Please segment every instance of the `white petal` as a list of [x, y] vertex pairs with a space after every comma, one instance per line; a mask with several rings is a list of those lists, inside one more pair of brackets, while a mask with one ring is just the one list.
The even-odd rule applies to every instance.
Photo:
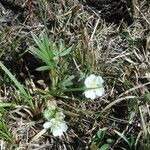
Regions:
[[96, 77], [96, 83], [101, 85], [102, 83], [103, 85], [104, 81], [101, 76], [97, 76], [99, 77]]
[[94, 80], [96, 76], [93, 74], [92, 74], [88, 77], [92, 80]]
[[102, 86], [101, 88], [95, 89], [96, 95], [98, 96], [102, 96], [104, 93], [104, 88]]
[[96, 97], [96, 95], [95, 90], [88, 90], [84, 92], [86, 98], [95, 99]]
[[93, 83], [94, 78], [95, 80], [95, 76], [96, 75], [92, 74], [86, 78], [84, 83], [87, 88], [90, 88], [90, 86], [89, 86], [92, 81]]
[[45, 122], [43, 125], [44, 128], [47, 129], [51, 127], [52, 125], [52, 123], [50, 122]]
[[60, 129], [57, 128], [53, 130], [52, 132], [53, 136], [56, 136], [54, 137], [58, 136], [62, 136], [63, 135], [63, 131]]
[[67, 127], [65, 120], [62, 124], [61, 122], [61, 129], [64, 131], [62, 132], [66, 132], [68, 128], [68, 125]]
[[68, 127], [69, 126], [67, 126], [65, 121], [61, 122], [60, 122], [59, 126], [58, 126], [54, 128], [52, 128], [52, 132], [54, 136], [59, 136], [63, 135], [63, 133], [67, 131]]

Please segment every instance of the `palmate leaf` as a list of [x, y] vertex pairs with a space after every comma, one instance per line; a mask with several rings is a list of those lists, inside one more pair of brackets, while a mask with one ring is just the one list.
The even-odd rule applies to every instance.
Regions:
[[43, 48], [43, 44], [41, 40], [32, 32], [31, 33], [31, 34], [34, 40], [38, 47], [38, 48], [42, 50]]
[[42, 54], [42, 50], [41, 52], [38, 48], [32, 47], [31, 46], [30, 51], [31, 53], [44, 62], [47, 63], [49, 62], [49, 57], [43, 53]]
[[[54, 60], [54, 56], [55, 56], [52, 43], [49, 41], [48, 36], [44, 33], [43, 33], [41, 38], [39, 38], [33, 33], [31, 33], [32, 36], [34, 40], [37, 45], [37, 49], [36, 47], [32, 47], [30, 48], [30, 52], [35, 56], [41, 60], [48, 66], [49, 66], [49, 69], [51, 69], [55, 67], [56, 66], [56, 62]], [[46, 70], [42, 68], [44, 67], [40, 68], [39, 70], [39, 68], [36, 70], [40, 71], [41, 68], [41, 72], [42, 71]]]
[[45, 52], [49, 57], [50, 60], [53, 59], [54, 56], [53, 51], [54, 51], [53, 46], [48, 37], [47, 34], [44, 34], [42, 39], [44, 47], [45, 47]]
[[47, 55], [48, 60], [51, 60], [54, 56], [53, 52], [53, 48], [52, 44], [49, 40], [47, 35], [44, 33], [42, 35], [41, 39], [37, 37], [34, 33], [31, 33], [32, 36], [39, 49], [39, 51], [40, 51], [44, 54], [45, 58]]

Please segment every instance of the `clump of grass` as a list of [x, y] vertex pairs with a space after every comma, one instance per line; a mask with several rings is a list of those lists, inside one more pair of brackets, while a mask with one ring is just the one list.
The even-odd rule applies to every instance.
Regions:
[[0, 139], [8, 141], [10, 144], [14, 145], [15, 143], [14, 137], [12, 136], [8, 128], [6, 123], [4, 122], [5, 121], [1, 119], [0, 122]]
[[35, 109], [32, 99], [30, 95], [25, 89], [23, 85], [21, 84], [20, 83], [10, 71], [4, 66], [2, 62], [0, 62], [0, 65], [1, 69], [5, 71], [5, 72], [14, 83], [15, 85], [18, 89], [21, 94], [22, 98], [28, 103], [32, 110], [33, 109], [34, 110]]

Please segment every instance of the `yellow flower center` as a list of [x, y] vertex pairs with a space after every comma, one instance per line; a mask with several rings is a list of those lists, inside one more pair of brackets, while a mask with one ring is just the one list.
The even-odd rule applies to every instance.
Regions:
[[90, 86], [90, 88], [98, 88], [98, 84], [95, 82], [93, 82], [89, 84]]

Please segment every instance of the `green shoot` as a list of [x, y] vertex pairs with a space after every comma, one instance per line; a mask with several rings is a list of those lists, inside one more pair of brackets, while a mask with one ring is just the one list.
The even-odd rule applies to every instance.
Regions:
[[42, 34], [42, 35], [41, 39], [37, 37], [34, 33], [31, 33], [32, 36], [37, 46], [37, 49], [36, 47], [32, 47], [30, 48], [30, 52], [35, 56], [44, 62], [46, 65], [36, 69], [39, 71], [43, 71], [47, 70], [52, 69], [56, 66], [56, 61], [52, 58], [54, 58], [53, 47], [52, 43], [50, 43], [50, 42], [47, 35], [46, 34]]
[[50, 41], [46, 33], [43, 33], [41, 37], [37, 37], [34, 33], [31, 33], [32, 36], [37, 46], [38, 47], [32, 47], [30, 48], [30, 52], [35, 56], [41, 60], [45, 63], [45, 65], [40, 67], [35, 70], [39, 71], [43, 71], [52, 69], [56, 68], [58, 63], [59, 63], [59, 58], [67, 55], [71, 52], [72, 48], [72, 47], [67, 48], [67, 50], [64, 46], [64, 43], [61, 41], [60, 41], [58, 49], [57, 46], [55, 44]]
[[9, 131], [6, 123], [2, 120], [0, 120], [0, 139], [3, 139], [7, 141], [12, 144], [15, 144], [15, 142], [12, 136]]
[[4, 71], [14, 83], [15, 85], [18, 89], [21, 94], [21, 95], [27, 102], [31, 108], [32, 109], [34, 110], [35, 109], [33, 103], [31, 99], [31, 97], [28, 92], [25, 91], [27, 90], [25, 90], [23, 85], [21, 84], [20, 83], [10, 71], [4, 66], [2, 62], [0, 62], [0, 68], [1, 66], [2, 70], [4, 70]]

